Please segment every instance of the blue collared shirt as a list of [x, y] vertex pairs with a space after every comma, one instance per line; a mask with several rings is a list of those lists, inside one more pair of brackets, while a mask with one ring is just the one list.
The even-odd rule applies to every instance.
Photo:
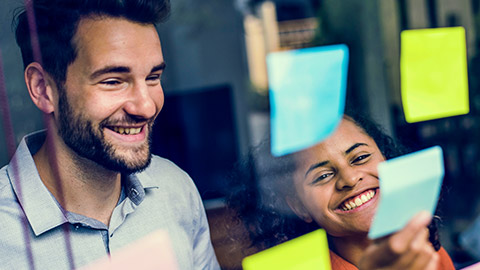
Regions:
[[40, 179], [32, 155], [38, 151], [45, 139], [45, 132], [38, 132], [27, 136], [22, 140], [11, 162], [0, 170], [0, 269], [73, 269], [84, 266], [141, 238], [158, 229], [162, 229], [168, 232], [180, 269], [220, 269], [211, 244], [209, 230], [205, 213], [201, 199], [194, 184], [188, 175], [168, 160], [154, 156], [151, 164], [144, 172], [124, 177], [123, 186], [123, 195], [112, 214], [109, 227], [94, 219], [77, 214], [64, 211]]

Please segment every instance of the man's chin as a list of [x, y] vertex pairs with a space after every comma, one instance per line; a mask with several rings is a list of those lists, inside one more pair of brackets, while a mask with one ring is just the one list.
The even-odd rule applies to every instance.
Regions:
[[126, 174], [138, 173], [146, 169], [149, 165], [151, 161], [151, 154], [149, 144], [145, 144], [135, 149], [124, 149], [117, 147], [113, 152], [110, 152], [109, 158], [104, 160], [109, 165], [105, 166], [108, 169]]
[[109, 170], [118, 172], [124, 174], [129, 174], [138, 173], [143, 171], [150, 165], [151, 161], [151, 155], [149, 154], [147, 158], [142, 160], [127, 160], [119, 158], [116, 159], [104, 160], [98, 162], [99, 164]]

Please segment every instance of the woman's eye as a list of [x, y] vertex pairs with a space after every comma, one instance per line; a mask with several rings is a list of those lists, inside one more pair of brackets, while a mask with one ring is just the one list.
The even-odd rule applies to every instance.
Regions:
[[313, 180], [312, 184], [315, 184], [319, 182], [323, 181], [330, 176], [334, 174], [332, 173], [325, 173], [323, 174], [322, 174], [318, 177]]
[[362, 164], [366, 162], [367, 160], [371, 155], [372, 154], [363, 154], [365, 155], [361, 155], [357, 157], [353, 160], [352, 164]]

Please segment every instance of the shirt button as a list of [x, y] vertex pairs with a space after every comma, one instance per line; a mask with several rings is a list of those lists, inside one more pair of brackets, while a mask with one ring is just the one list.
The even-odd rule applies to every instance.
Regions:
[[134, 197], [138, 196], [139, 193], [138, 192], [135, 188], [131, 188], [131, 193], [133, 197]]

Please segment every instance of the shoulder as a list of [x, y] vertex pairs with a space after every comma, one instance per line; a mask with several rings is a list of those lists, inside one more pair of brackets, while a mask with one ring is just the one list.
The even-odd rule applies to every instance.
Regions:
[[152, 155], [151, 163], [146, 170], [146, 172], [151, 173], [173, 174], [178, 176], [184, 174], [187, 176], [185, 172], [176, 165], [176, 164], [169, 160], [158, 156], [156, 155]]
[[0, 206], [4, 204], [5, 200], [11, 200], [15, 198], [15, 194], [14, 193], [8, 176], [7, 167], [9, 165], [7, 165], [0, 169]]
[[[137, 176], [146, 190], [146, 198], [149, 198], [148, 201], [153, 202], [157, 207], [164, 206], [163, 211], [169, 211], [173, 209], [172, 215], [189, 220], [197, 220], [200, 216], [203, 209], [203, 203], [199, 193], [193, 181], [188, 174], [172, 162], [164, 158], [156, 156], [152, 156], [152, 161], [148, 168]], [[182, 213], [184, 217], [180, 217], [178, 213]]]
[[10, 185], [9, 184], [7, 173], [7, 165], [6, 165], [0, 169], [0, 193], [1, 195], [1, 190]]
[[331, 269], [340, 270], [358, 270], [358, 268], [338, 255], [334, 252], [330, 250], [329, 250], [331, 266]]
[[[14, 191], [10, 183], [7, 172], [6, 166], [0, 169], [0, 231], [8, 231], [9, 233], [7, 238], [16, 239], [14, 236], [18, 235], [18, 229], [22, 227], [18, 225], [22, 223], [18, 221], [21, 221], [24, 217], [24, 213], [18, 201]], [[1, 241], [6, 242], [6, 235], [4, 237]]]
[[[138, 176], [142, 181], [142, 185], [148, 185], [155, 186], [164, 191], [169, 192], [178, 196], [188, 196], [196, 199], [200, 197], [193, 181], [189, 175], [170, 160], [154, 155], [152, 157], [151, 163], [147, 169]], [[146, 175], [148, 177], [143, 177], [142, 175]]]
[[438, 251], [438, 252], [440, 259], [439, 263], [438, 270], [454, 270], [455, 268], [451, 259], [449, 255], [443, 247], [441, 247]]
[[172, 180], [172, 179], [178, 184], [192, 185], [193, 184], [192, 180], [188, 174], [183, 170], [176, 165], [176, 164], [169, 160], [155, 155], [152, 155], [151, 165], [143, 172], [148, 175], [157, 182], [162, 182]]

